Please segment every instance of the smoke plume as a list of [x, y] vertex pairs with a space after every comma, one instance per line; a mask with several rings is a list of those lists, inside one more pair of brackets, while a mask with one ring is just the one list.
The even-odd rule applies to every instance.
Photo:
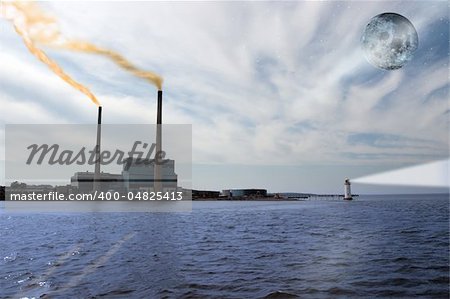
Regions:
[[152, 72], [139, 69], [117, 52], [104, 48], [99, 47], [89, 42], [69, 39], [62, 35], [57, 22], [55, 18], [44, 13], [36, 3], [30, 2], [18, 2], [20, 1], [6, 2], [2, 2], [2, 16], [11, 21], [13, 24], [17, 33], [21, 36], [30, 52], [43, 62], [54, 72], [65, 81], [88, 96], [95, 104], [100, 105], [98, 101], [89, 89], [74, 80], [68, 75], [52, 60], [46, 55], [44, 51], [37, 47], [38, 44], [56, 48], [88, 53], [104, 56], [110, 59], [120, 67], [138, 77], [144, 79], [161, 90], [163, 79], [158, 75]]
[[[15, 7], [19, 7], [25, 4], [6, 2], [1, 2], [1, 16], [12, 22], [15, 30], [21, 37], [29, 51], [42, 62], [48, 66], [53, 72], [66, 82], [89, 97], [98, 107], [101, 104], [89, 89], [80, 83], [76, 81], [66, 73], [64, 71], [57, 63], [50, 58], [48, 56], [44, 51], [37, 47], [31, 36], [30, 31], [29, 23], [35, 23], [35, 15], [31, 15], [27, 16], [20, 13], [20, 11]], [[44, 25], [49, 23], [50, 19], [42, 18], [40, 24]]]

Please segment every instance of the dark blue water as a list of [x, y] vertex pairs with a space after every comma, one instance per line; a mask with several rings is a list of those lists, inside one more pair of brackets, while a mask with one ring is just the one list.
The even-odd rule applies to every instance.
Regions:
[[63, 214], [10, 214], [0, 211], [0, 298], [130, 298], [296, 298], [402, 297], [449, 298], [449, 206], [448, 195], [410, 196], [395, 196], [362, 197], [354, 201], [260, 202], [193, 202], [193, 213]]

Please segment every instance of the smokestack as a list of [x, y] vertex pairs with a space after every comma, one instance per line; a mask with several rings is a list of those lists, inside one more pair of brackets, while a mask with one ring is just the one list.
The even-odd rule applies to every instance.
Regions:
[[101, 136], [101, 132], [102, 112], [102, 106], [98, 106], [98, 113], [97, 134], [97, 138], [95, 151], [96, 155], [95, 162], [95, 168], [93, 186], [93, 191], [99, 191], [100, 187], [100, 152]]
[[158, 94], [157, 111], [157, 124], [160, 125], [162, 124], [162, 92], [163, 94], [162, 90], [158, 90]]
[[154, 176], [155, 180], [154, 185], [155, 192], [162, 191], [162, 175], [161, 166], [159, 162], [156, 158], [162, 150], [162, 94], [162, 90], [158, 90], [157, 105], [157, 124], [156, 139], [155, 166], [154, 171], [155, 169]]

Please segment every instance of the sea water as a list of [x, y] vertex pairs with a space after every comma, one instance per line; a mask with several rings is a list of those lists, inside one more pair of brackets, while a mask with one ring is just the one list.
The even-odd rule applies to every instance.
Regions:
[[449, 195], [386, 195], [382, 196], [362, 196], [353, 201], [293, 201], [287, 202], [213, 201], [193, 202], [193, 212], [179, 213], [121, 213], [11, 214], [4, 210], [0, 212], [0, 298], [205, 298], [293, 298], [406, 297], [419, 296], [441, 298], [449, 298]]

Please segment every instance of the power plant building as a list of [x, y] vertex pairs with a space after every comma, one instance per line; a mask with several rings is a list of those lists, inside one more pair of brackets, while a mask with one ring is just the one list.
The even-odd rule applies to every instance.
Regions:
[[[77, 188], [78, 192], [83, 193], [89, 193], [94, 189], [95, 172], [76, 172], [71, 178], [71, 186]], [[118, 174], [114, 174], [101, 172], [98, 179], [99, 181], [99, 191], [115, 190], [120, 191], [124, 189], [123, 180], [122, 175]]]
[[[132, 158], [128, 158], [123, 166], [122, 175], [126, 190], [131, 191], [136, 191], [146, 189], [154, 191], [155, 175], [155, 164], [151, 163], [147, 160], [139, 160]], [[175, 160], [166, 159], [161, 165], [161, 183], [163, 190], [161, 191], [173, 191], [177, 190], [177, 175], [175, 172]]]
[[265, 189], [228, 189], [222, 191], [222, 195], [229, 197], [266, 197], [267, 195], [267, 190]]
[[[123, 166], [122, 174], [114, 174], [101, 172], [99, 176], [99, 191], [106, 191], [110, 190], [119, 191], [138, 191], [143, 190], [150, 191], [154, 191], [155, 176], [154, 163], [151, 163], [147, 160], [139, 160], [132, 158], [127, 158]], [[163, 191], [177, 191], [177, 175], [175, 172], [175, 160], [166, 159], [161, 165], [161, 184], [163, 188]], [[71, 186], [77, 188], [78, 192], [85, 193], [89, 193], [94, 189], [95, 173], [93, 172], [76, 172], [71, 178]]]

